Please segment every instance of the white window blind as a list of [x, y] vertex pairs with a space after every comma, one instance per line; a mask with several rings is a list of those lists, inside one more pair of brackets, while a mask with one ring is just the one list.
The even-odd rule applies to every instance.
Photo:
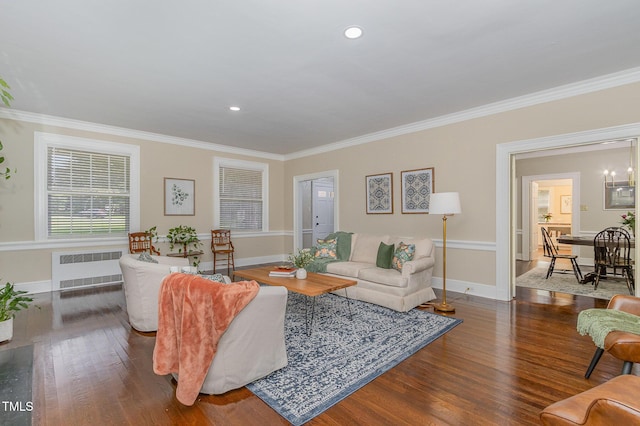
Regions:
[[220, 165], [219, 170], [219, 223], [221, 228], [243, 231], [263, 231], [263, 210], [264, 206], [263, 193], [263, 171]]
[[130, 230], [131, 174], [130, 156], [124, 155], [92, 152], [49, 146], [47, 150], [47, 237], [73, 237], [111, 235], [125, 235]]

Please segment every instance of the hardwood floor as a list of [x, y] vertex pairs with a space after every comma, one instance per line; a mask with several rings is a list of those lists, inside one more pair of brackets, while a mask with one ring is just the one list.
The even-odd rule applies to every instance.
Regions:
[[[450, 292], [447, 300], [457, 308], [454, 316], [463, 319], [463, 323], [311, 421], [309, 425], [381, 424], [490, 425], [539, 425], [538, 414], [548, 404], [593, 387], [619, 374], [622, 363], [605, 354], [589, 381], [583, 377], [595, 348], [589, 337], [579, 336], [575, 330], [577, 313], [583, 309], [604, 306], [606, 301], [518, 288], [517, 298], [511, 302], [500, 302]], [[0, 351], [34, 343], [33, 425], [266, 425], [288, 424], [285, 420], [245, 388], [219, 396], [201, 396], [193, 407], [182, 406], [174, 397], [175, 386], [168, 376], [156, 376], [151, 369], [154, 334], [142, 334], [131, 330], [127, 320], [123, 293], [119, 285], [80, 291], [36, 295], [36, 302], [41, 308], [20, 312], [16, 319], [14, 340], [0, 346]]]

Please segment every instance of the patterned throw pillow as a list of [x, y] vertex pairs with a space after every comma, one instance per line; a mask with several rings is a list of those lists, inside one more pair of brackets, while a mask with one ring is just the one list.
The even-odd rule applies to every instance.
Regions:
[[207, 279], [211, 281], [222, 283], [225, 283], [224, 278], [222, 274], [216, 273], [217, 274], [209, 275], [199, 275], [203, 278]]
[[151, 263], [155, 263], [155, 264], [159, 263], [158, 261], [152, 258], [150, 254], [146, 252], [142, 252], [137, 259], [138, 260], [144, 262]]
[[394, 253], [391, 266], [398, 271], [402, 271], [402, 268], [405, 262], [410, 261], [414, 258], [415, 250], [415, 244], [407, 244], [400, 242], [397, 247]]
[[336, 245], [337, 241], [336, 239], [329, 239], [325, 240], [321, 239], [318, 239], [317, 242], [315, 256], [317, 258], [323, 258], [336, 259], [337, 257]]

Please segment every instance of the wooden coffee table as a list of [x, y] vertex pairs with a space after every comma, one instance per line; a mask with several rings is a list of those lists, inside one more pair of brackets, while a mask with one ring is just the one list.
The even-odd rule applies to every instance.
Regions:
[[282, 286], [293, 292], [305, 295], [312, 298], [311, 317], [309, 321], [307, 304], [305, 302], [307, 325], [307, 334], [309, 335], [312, 327], [315, 307], [315, 297], [337, 290], [344, 289], [349, 305], [350, 317], [351, 315], [351, 301], [348, 297], [346, 288], [357, 284], [357, 280], [351, 280], [315, 273], [307, 272], [307, 279], [298, 279], [294, 277], [275, 277], [269, 276], [269, 272], [275, 269], [273, 266], [263, 266], [263, 267], [234, 271], [234, 277], [237, 277], [249, 280], [254, 280], [260, 283], [275, 286]]

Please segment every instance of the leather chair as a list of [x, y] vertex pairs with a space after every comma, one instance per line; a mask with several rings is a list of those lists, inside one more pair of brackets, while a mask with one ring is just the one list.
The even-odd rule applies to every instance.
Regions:
[[[640, 335], [621, 331], [613, 331], [608, 333], [604, 341], [604, 349], [597, 347], [594, 355], [586, 373], [584, 378], [589, 378], [598, 362], [605, 351], [617, 358], [624, 361], [622, 370], [622, 374], [630, 374], [634, 363], [640, 362]], [[640, 317], [640, 298], [628, 295], [615, 295], [608, 304], [607, 309], [614, 309], [623, 311]]]
[[150, 256], [159, 263], [145, 262], [138, 260], [139, 254], [123, 254], [119, 261], [119, 264], [123, 274], [123, 286], [130, 324], [135, 329], [142, 332], [156, 331], [158, 327], [158, 310], [159, 290], [163, 280], [170, 272], [170, 266], [189, 267], [189, 259], [164, 256]]
[[625, 425], [640, 424], [640, 402], [637, 397], [640, 393], [640, 377], [633, 375], [617, 376], [603, 384], [571, 397], [548, 406], [541, 412], [539, 417], [543, 424], [548, 426], [575, 425]]

